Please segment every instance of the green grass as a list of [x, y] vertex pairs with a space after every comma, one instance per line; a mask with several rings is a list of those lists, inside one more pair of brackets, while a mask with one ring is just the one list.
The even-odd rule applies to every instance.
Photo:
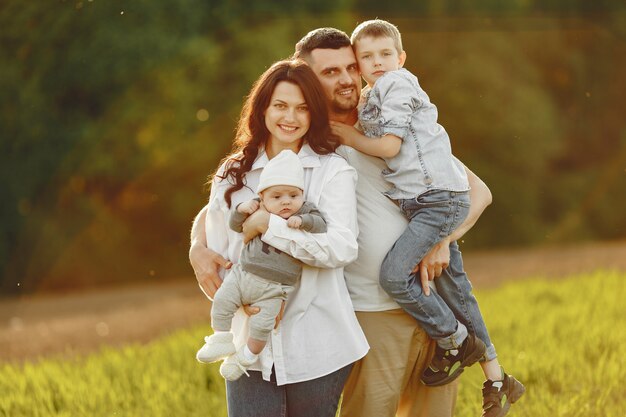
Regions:
[[[533, 279], [513, 282], [495, 290], [476, 292], [502, 363], [507, 371], [523, 381], [528, 392], [512, 410], [510, 416], [622, 417], [626, 408], [626, 339], [626, 273], [598, 272], [565, 280]], [[199, 365], [194, 358], [195, 351], [202, 340], [205, 327], [182, 331], [147, 345], [134, 345], [121, 349], [105, 349], [96, 354], [71, 360], [47, 359], [22, 365], [0, 364], [0, 417], [77, 416], [190, 416], [225, 416], [224, 384], [218, 374], [218, 365]], [[480, 390], [483, 378], [478, 367], [474, 367], [463, 374], [455, 416], [480, 416]]]

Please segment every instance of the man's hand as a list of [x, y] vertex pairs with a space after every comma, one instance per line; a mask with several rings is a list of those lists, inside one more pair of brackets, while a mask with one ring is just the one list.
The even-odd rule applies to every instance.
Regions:
[[420, 263], [416, 266], [412, 272], [415, 273], [419, 271], [422, 288], [423, 291], [426, 296], [430, 295], [429, 281], [441, 275], [443, 270], [448, 267], [450, 259], [450, 253], [449, 249], [450, 241], [448, 237], [435, 245], [424, 257]]
[[250, 215], [259, 209], [260, 204], [258, 200], [253, 199], [242, 203], [237, 206], [237, 210], [239, 213], [246, 214]]
[[262, 234], [267, 230], [269, 223], [269, 213], [262, 207], [256, 211], [248, 217], [245, 221], [242, 226], [244, 243], [247, 243], [255, 237]]
[[330, 121], [330, 124], [332, 133], [339, 137], [340, 143], [349, 146], [353, 147], [353, 139], [355, 136], [359, 136], [362, 134], [353, 126], [349, 125], [339, 122], [334, 121]]
[[287, 221], [287, 223], [288, 227], [296, 229], [300, 228], [300, 227], [302, 224], [302, 218], [299, 216], [291, 216]]
[[219, 275], [220, 268], [229, 269], [232, 267], [232, 263], [217, 253], [201, 245], [196, 244], [191, 246], [189, 253], [189, 258], [199, 285], [201, 289], [209, 298], [213, 299], [215, 293], [222, 283], [222, 280]]

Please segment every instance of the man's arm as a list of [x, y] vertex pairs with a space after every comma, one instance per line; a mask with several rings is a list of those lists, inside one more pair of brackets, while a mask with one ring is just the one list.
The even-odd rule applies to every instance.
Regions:
[[211, 300], [223, 281], [218, 274], [220, 268], [229, 269], [233, 264], [220, 255], [207, 247], [205, 227], [207, 207], [206, 205], [198, 214], [193, 221], [190, 238], [191, 242], [189, 253], [189, 259], [199, 285], [202, 290]]
[[450, 243], [461, 238], [463, 235], [473, 227], [486, 208], [492, 201], [492, 195], [488, 187], [481, 179], [465, 166], [466, 171], [471, 189], [470, 194], [471, 205], [468, 215], [462, 224], [447, 237], [433, 247], [416, 267], [413, 272], [419, 271], [423, 290], [426, 295], [430, 295], [430, 290], [428, 281], [440, 276], [442, 272], [448, 265], [450, 256], [449, 249]]

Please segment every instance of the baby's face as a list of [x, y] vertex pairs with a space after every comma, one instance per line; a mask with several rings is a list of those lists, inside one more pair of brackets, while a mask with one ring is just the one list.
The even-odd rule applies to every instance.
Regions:
[[303, 191], [297, 187], [284, 185], [276, 185], [268, 188], [263, 191], [260, 196], [262, 202], [266, 210], [283, 218], [287, 219], [299, 210], [302, 206], [304, 202], [304, 198]]

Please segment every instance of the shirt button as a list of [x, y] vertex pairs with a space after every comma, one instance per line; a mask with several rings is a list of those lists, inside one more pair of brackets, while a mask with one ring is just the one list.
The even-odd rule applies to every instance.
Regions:
[[433, 181], [431, 177], [426, 177], [424, 182], [425, 182], [426, 185], [429, 185], [433, 183]]

